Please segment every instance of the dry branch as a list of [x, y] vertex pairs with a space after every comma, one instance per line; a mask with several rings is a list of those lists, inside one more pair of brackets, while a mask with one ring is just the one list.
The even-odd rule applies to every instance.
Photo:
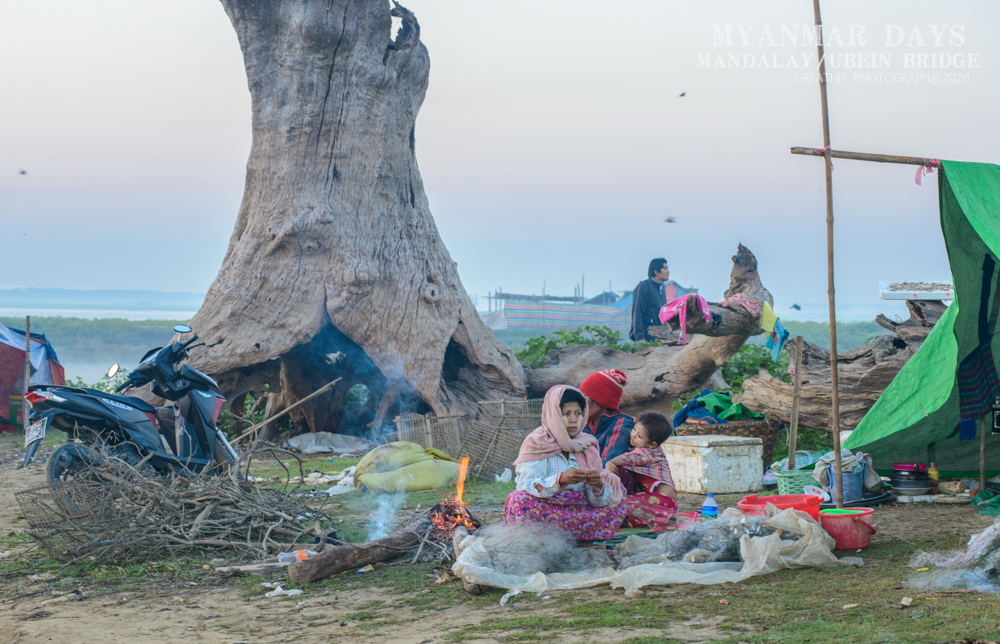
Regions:
[[[206, 548], [234, 552], [242, 561], [255, 561], [308, 544], [314, 550], [328, 541], [321, 525], [332, 526], [332, 518], [294, 494], [298, 486], [278, 490], [230, 477], [184, 476], [150, 477], [109, 453], [101, 453], [103, 463], [74, 470], [70, 480], [17, 494], [32, 533], [56, 559], [91, 557], [134, 562], [163, 557], [175, 552]], [[288, 454], [285, 450], [265, 449], [279, 462], [277, 453]], [[311, 530], [318, 539], [300, 540]]]

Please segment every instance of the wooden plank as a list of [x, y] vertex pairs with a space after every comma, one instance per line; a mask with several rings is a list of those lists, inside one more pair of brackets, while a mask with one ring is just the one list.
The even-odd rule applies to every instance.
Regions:
[[788, 449], [789, 454], [787, 468], [789, 472], [795, 470], [795, 453], [797, 445], [797, 433], [799, 418], [799, 407], [801, 391], [801, 383], [804, 376], [802, 372], [802, 363], [803, 341], [802, 336], [796, 336], [795, 343], [795, 355], [794, 378], [791, 418], [789, 430]]
[[26, 316], [25, 331], [26, 344], [25, 347], [25, 362], [23, 386], [22, 399], [22, 417], [24, 430], [27, 431], [29, 424], [29, 411], [30, 405], [26, 397], [30, 384], [30, 368], [31, 364], [30, 357], [31, 342], [30, 335], [30, 316]]

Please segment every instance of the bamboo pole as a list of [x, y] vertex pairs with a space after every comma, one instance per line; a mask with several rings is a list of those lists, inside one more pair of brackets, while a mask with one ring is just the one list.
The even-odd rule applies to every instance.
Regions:
[[235, 439], [230, 442], [234, 444], [258, 429], [275, 420], [284, 416], [294, 409], [326, 391], [341, 380], [342, 378], [337, 379], [325, 385], [316, 391], [276, 414], [253, 426], [240, 435]]
[[[832, 158], [836, 158], [896, 164], [904, 164], [935, 167], [940, 167], [941, 163], [940, 159], [890, 155], [830, 150], [828, 155]], [[824, 157], [826, 153], [820, 149], [800, 147], [791, 147], [791, 154]]]
[[830, 151], [831, 145], [822, 22], [820, 8], [820, 0], [813, 0], [819, 64], [819, 80], [821, 99], [824, 148], [826, 191], [827, 252], [831, 372], [832, 422], [834, 449], [834, 464], [836, 481], [835, 498], [837, 508], [843, 508], [842, 465], [841, 461], [838, 374], [837, 338], [835, 304], [834, 271], [832, 167]]
[[789, 431], [788, 448], [789, 454], [787, 468], [789, 472], [795, 470], [795, 453], [797, 445], [797, 433], [799, 418], [799, 408], [801, 389], [803, 340], [802, 336], [796, 336], [795, 343], [795, 358], [793, 395], [791, 417], [791, 421]]
[[31, 364], [30, 359], [30, 316], [26, 316], [25, 331], [26, 344], [25, 345], [25, 362], [22, 401], [22, 418], [24, 431], [27, 431], [29, 424], [29, 403], [26, 397], [30, 383], [30, 368]]

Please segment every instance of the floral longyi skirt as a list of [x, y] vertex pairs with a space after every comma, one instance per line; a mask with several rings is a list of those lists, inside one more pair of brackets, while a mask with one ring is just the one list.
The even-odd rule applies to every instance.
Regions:
[[588, 501], [584, 493], [572, 491], [562, 491], [551, 497], [545, 498], [538, 498], [522, 490], [516, 490], [507, 497], [504, 509], [504, 519], [507, 524], [526, 523], [540, 523], [556, 525], [577, 539], [588, 540], [607, 539], [614, 536], [622, 522], [626, 512], [626, 503], [624, 498], [616, 507], [593, 507]]

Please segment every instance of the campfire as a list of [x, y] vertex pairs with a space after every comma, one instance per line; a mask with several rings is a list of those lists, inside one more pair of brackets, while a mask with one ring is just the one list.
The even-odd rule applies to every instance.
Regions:
[[455, 531], [459, 526], [463, 526], [470, 533], [481, 525], [479, 521], [473, 518], [467, 509], [463, 501], [464, 485], [468, 469], [469, 457], [462, 457], [460, 465], [455, 499], [447, 499], [431, 508], [429, 515], [434, 531], [433, 538], [442, 541], [450, 541]]
[[464, 502], [464, 485], [468, 469], [469, 457], [463, 457], [460, 463], [458, 484], [454, 498], [450, 496], [423, 513], [416, 516], [404, 527], [383, 538], [361, 544], [351, 544], [324, 548], [322, 552], [289, 566], [289, 578], [296, 583], [309, 583], [351, 569], [357, 569], [369, 564], [398, 559], [402, 553], [417, 548], [411, 563], [416, 563], [426, 549], [434, 556], [444, 560], [452, 558], [456, 555], [455, 543], [483, 524], [469, 512]]

